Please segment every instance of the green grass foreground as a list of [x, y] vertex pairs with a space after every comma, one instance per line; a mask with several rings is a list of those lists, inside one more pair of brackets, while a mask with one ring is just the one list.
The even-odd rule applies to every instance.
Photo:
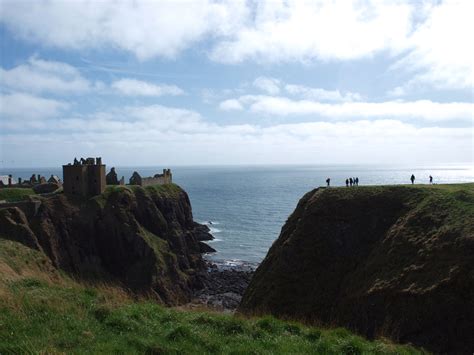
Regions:
[[229, 354], [420, 354], [417, 350], [409, 346], [398, 346], [382, 340], [370, 342], [343, 329], [325, 330], [303, 326], [297, 323], [281, 321], [271, 317], [248, 319], [223, 314], [166, 308], [149, 301], [132, 300], [128, 295], [118, 289], [103, 286], [85, 287], [72, 282], [68, 285], [60, 285], [34, 278], [9, 280], [0, 291], [0, 354], [37, 353], [121, 353], [174, 354], [200, 354], [204, 353]]
[[15, 188], [9, 187], [11, 188], [1, 188], [0, 191], [0, 201], [4, 200], [8, 202], [15, 202], [20, 201], [26, 199], [28, 195], [33, 195], [36, 193], [30, 188]]

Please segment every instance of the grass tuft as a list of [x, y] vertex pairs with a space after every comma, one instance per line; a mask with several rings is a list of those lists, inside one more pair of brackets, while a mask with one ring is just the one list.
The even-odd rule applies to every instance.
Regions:
[[31, 195], [35, 195], [35, 192], [30, 188], [16, 188], [10, 187], [12, 188], [0, 188], [0, 201], [4, 200], [7, 202], [15, 202], [25, 200]]

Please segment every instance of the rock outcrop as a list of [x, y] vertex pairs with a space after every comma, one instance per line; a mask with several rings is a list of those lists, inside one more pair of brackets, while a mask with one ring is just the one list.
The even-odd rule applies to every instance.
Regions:
[[55, 191], [61, 187], [58, 183], [50, 182], [46, 182], [48, 183], [44, 183], [38, 184], [33, 186], [33, 191], [37, 194], [51, 193]]
[[313, 323], [347, 327], [369, 337], [385, 336], [399, 342], [409, 342], [438, 353], [473, 353], [474, 343], [474, 184], [424, 187], [369, 187], [316, 189], [305, 195], [282, 229], [281, 234], [256, 272], [244, 296], [238, 311], [249, 314], [272, 314]]
[[0, 209], [0, 238], [12, 239], [44, 252], [56, 267], [77, 277], [108, 282], [116, 282], [137, 293], [151, 295], [165, 304], [180, 304], [190, 300], [193, 290], [203, 286], [201, 274], [206, 270], [206, 265], [201, 256], [202, 246], [199, 240], [205, 238], [205, 230], [193, 221], [190, 201], [185, 191], [173, 184], [169, 185], [127, 188], [123, 187], [111, 187], [103, 194], [90, 199], [82, 199], [61, 194], [48, 197], [34, 197], [36, 206], [40, 201], [40, 206], [35, 209], [27, 208], [26, 203], [20, 206]]

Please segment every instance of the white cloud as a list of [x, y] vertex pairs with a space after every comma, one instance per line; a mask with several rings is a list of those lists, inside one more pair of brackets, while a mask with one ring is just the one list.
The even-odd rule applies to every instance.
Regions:
[[300, 96], [304, 98], [309, 100], [326, 101], [347, 102], [356, 101], [360, 101], [362, 98], [360, 94], [350, 92], [342, 93], [338, 90], [327, 90], [320, 88], [313, 88], [305, 86], [289, 84], [285, 86], [285, 90], [290, 94]]
[[316, 115], [327, 118], [340, 119], [358, 119], [363, 118], [380, 119], [385, 118], [408, 119], [418, 119], [428, 121], [438, 121], [457, 120], [472, 121], [474, 110], [474, 104], [461, 102], [441, 103], [428, 100], [406, 101], [366, 102], [322, 103], [317, 101], [307, 100], [294, 100], [284, 97], [279, 97], [260, 95], [244, 95], [237, 99], [242, 105], [246, 106], [248, 110], [253, 112], [280, 116], [295, 115]]
[[66, 94], [86, 92], [92, 88], [92, 84], [88, 80], [84, 78], [78, 70], [72, 66], [65, 63], [54, 61], [48, 61], [40, 59], [36, 57], [31, 57], [28, 62], [7, 70], [0, 68], [0, 81], [4, 87], [19, 90], [38, 93], [43, 92], [47, 92], [55, 94]]
[[227, 111], [231, 111], [235, 110], [239, 111], [243, 110], [243, 107], [241, 103], [236, 99], [230, 99], [222, 101], [219, 105], [219, 108], [222, 110]]
[[158, 56], [172, 58], [194, 43], [201, 40], [207, 35], [221, 36], [233, 31], [247, 15], [247, 9], [243, 1], [230, 0], [219, 2], [208, 0], [180, 1], [173, 0], [153, 1], [121, 1], [117, 2], [75, 1], [47, 0], [29, 1], [7, 1], [2, 1], [2, 10], [1, 21], [18, 36], [31, 41], [36, 41], [46, 45], [77, 50], [88, 48], [114, 47], [133, 53], [140, 59], [147, 59]]
[[[28, 122], [33, 122], [40, 119], [55, 117], [69, 107], [69, 105], [63, 102], [55, 100], [43, 98], [23, 93], [11, 93], [13, 94], [0, 95], [0, 111], [1, 121], [6, 128], [15, 127], [24, 127], [28, 126]], [[36, 122], [33, 124], [37, 125], [39, 123]]]
[[267, 94], [274, 95], [278, 94], [280, 91], [280, 80], [279, 80], [275, 78], [263, 77], [259, 77], [254, 80], [253, 85], [254, 86], [260, 90], [266, 92]]
[[411, 30], [412, 25], [411, 18], [415, 7], [403, 2], [366, 1], [362, 2], [342, 0], [338, 1], [302, 1], [292, 0], [286, 1], [265, 0], [252, 3], [255, 15], [245, 25], [217, 44], [210, 55], [215, 60], [230, 63], [237, 63], [249, 59], [265, 62], [329, 60], [333, 59], [340, 60], [355, 59], [370, 56], [383, 50], [387, 50], [396, 53], [405, 48], [405, 41]]
[[115, 81], [111, 85], [112, 88], [117, 90], [122, 94], [130, 96], [147, 96], [180, 95], [184, 94], [184, 91], [178, 87], [174, 85], [168, 85], [162, 84], [158, 85], [134, 79], [126, 78]]
[[23, 1], [2, 1], [0, 21], [17, 37], [44, 45], [76, 50], [117, 48], [132, 53], [142, 60], [157, 57], [174, 58], [191, 46], [202, 43], [209, 47], [209, 56], [212, 60], [228, 63], [239, 63], [250, 59], [263, 63], [333, 61], [351, 60], [369, 57], [382, 53], [402, 56], [395, 68], [414, 72], [416, 82], [449, 89], [470, 88], [473, 82], [472, 66], [473, 50], [470, 36], [474, 30], [471, 18], [474, 11], [474, 2], [467, 0], [426, 1], [422, 2], [359, 0], [312, 1], [298, 0], [252, 0], [138, 1], [102, 2], [53, 0]]
[[[359, 120], [351, 122], [311, 122], [265, 126], [253, 124], [231, 125], [220, 125], [208, 122], [199, 114], [193, 111], [156, 105], [150, 106], [124, 107], [70, 119], [52, 118], [30, 134], [30, 126], [18, 124], [16, 133], [1, 134], [4, 154], [15, 151], [17, 157], [24, 157], [24, 162], [29, 165], [33, 161], [38, 164], [67, 161], [79, 151], [83, 154], [101, 154], [108, 162], [117, 161], [124, 165], [147, 165], [158, 161], [163, 164], [190, 164], [203, 163], [207, 164], [252, 163], [304, 163], [383, 162], [390, 161], [394, 163], [451, 162], [454, 156], [459, 161], [469, 162], [472, 157], [471, 147], [472, 131], [462, 128], [421, 127], [396, 120], [381, 120], [375, 121]], [[36, 147], [47, 144], [49, 153], [46, 159]]]
[[85, 48], [115, 47], [134, 53], [140, 60], [158, 56], [172, 58], [198, 41], [212, 39], [211, 57], [215, 60], [234, 63], [249, 59], [257, 59], [265, 62], [272, 61], [327, 59], [351, 59], [369, 56], [378, 51], [387, 49], [396, 51], [404, 47], [403, 42], [411, 29], [411, 16], [414, 10], [413, 6], [403, 3], [372, 1], [363, 2], [342, 0], [335, 1], [263, 0], [259, 1], [227, 0], [222, 1], [204, 0], [187, 1], [105, 2], [74, 1], [68, 2], [58, 0], [27, 2], [7, 0], [3, 2], [1, 21], [19, 37], [52, 46], [79, 50]]
[[474, 82], [473, 70], [474, 56], [474, 47], [472, 43], [472, 33], [474, 33], [474, 23], [471, 18], [474, 11], [474, 2], [467, 0], [446, 0], [437, 6], [433, 6], [428, 9], [428, 19], [418, 27], [411, 37], [407, 40], [408, 44], [413, 50], [396, 63], [393, 68], [416, 73], [415, 77], [408, 82], [404, 88], [410, 90], [418, 84], [428, 84], [437, 88], [450, 89], [471, 89]]

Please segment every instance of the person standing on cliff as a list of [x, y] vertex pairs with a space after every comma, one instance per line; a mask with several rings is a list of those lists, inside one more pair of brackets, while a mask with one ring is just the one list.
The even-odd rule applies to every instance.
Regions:
[[414, 184], [415, 178], [414, 174], [412, 174], [410, 178], [412, 184]]
[[328, 178], [326, 179], [327, 187], [330, 187], [330, 178]]
[[345, 180], [346, 186], [347, 188], [349, 185], [349, 179], [347, 179]]
[[353, 178], [351, 178], [353, 177], [349, 178], [349, 183], [352, 188], [353, 184]]
[[357, 176], [355, 179], [355, 185], [358, 186], [359, 184], [359, 179]]
[[429, 179], [430, 184], [433, 184], [433, 178], [430, 174]]

